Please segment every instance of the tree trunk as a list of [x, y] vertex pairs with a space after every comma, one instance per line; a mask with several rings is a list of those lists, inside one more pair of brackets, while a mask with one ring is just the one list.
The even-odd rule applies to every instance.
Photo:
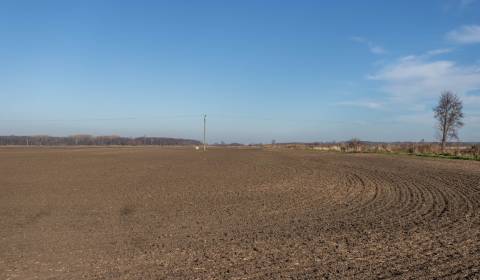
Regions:
[[442, 133], [441, 151], [443, 154], [445, 151], [445, 149], [447, 134], [446, 128], [445, 127]]
[[441, 148], [441, 152], [444, 153], [445, 151], [445, 146], [447, 138], [448, 133], [447, 128], [447, 121], [448, 115], [446, 111], [445, 113], [443, 123], [442, 139]]

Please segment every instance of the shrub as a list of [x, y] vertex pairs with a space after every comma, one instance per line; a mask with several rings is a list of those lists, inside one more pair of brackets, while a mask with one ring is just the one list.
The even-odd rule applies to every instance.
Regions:
[[472, 155], [473, 155], [475, 159], [480, 159], [480, 144], [476, 144], [475, 146], [474, 144], [471, 148]]
[[357, 152], [361, 150], [361, 141], [357, 138], [353, 138], [347, 142], [347, 147], [349, 151], [352, 151]]

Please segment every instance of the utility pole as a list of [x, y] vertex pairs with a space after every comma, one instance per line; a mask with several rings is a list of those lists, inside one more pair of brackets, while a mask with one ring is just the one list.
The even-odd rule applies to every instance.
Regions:
[[204, 124], [203, 139], [203, 150], [206, 151], [206, 119], [207, 115], [205, 114], [203, 115], [204, 119]]

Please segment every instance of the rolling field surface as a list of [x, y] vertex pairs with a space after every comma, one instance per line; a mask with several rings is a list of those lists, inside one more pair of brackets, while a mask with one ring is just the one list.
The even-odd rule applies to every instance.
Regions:
[[387, 278], [400, 279], [480, 279], [480, 162], [365, 154], [324, 153], [307, 151], [238, 149], [213, 149], [204, 153], [191, 149], [129, 148], [0, 148], [0, 279], [336, 279], [340, 278], [357, 279]]

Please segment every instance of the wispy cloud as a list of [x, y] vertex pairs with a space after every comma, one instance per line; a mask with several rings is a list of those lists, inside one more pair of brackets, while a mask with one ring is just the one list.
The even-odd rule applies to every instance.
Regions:
[[464, 102], [470, 106], [480, 107], [480, 95], [476, 95], [466, 94], [464, 97]]
[[371, 109], [379, 109], [383, 107], [383, 104], [379, 102], [367, 101], [346, 101], [342, 102], [339, 102], [335, 104], [337, 105], [344, 106], [361, 107]]
[[476, 2], [476, 0], [460, 0], [460, 4], [459, 5], [460, 9], [465, 9], [467, 8]]
[[429, 56], [428, 57], [440, 55], [452, 52], [453, 50], [449, 48], [443, 48], [441, 49], [436, 49], [428, 51], [425, 54], [425, 56]]
[[467, 97], [465, 93], [480, 89], [480, 69], [479, 65], [459, 65], [453, 61], [447, 60], [433, 60], [431, 57], [419, 55], [421, 56], [409, 56], [398, 59], [392, 63], [383, 67], [372, 75], [368, 76], [369, 79], [383, 82], [383, 90], [388, 93], [392, 100], [414, 104], [418, 100], [436, 98], [441, 91], [446, 90], [452, 90], [473, 101], [474, 97]]
[[480, 43], [480, 25], [465, 25], [449, 32], [445, 35], [446, 39], [451, 42], [461, 44], [465, 44]]
[[400, 58], [399, 61], [408, 61], [421, 60], [425, 60], [430, 59], [436, 56], [438, 56], [449, 53], [453, 51], [453, 49], [449, 48], [442, 48], [440, 49], [436, 49], [430, 50], [424, 53], [417, 55], [411, 55], [405, 56]]
[[465, 120], [469, 125], [469, 126], [471, 125], [479, 127], [480, 125], [480, 115], [476, 115], [468, 114], [465, 116]]
[[388, 52], [381, 46], [363, 37], [355, 36], [352, 37], [350, 37], [350, 41], [351, 40], [358, 43], [366, 45], [369, 49], [371, 53], [376, 54], [384, 54]]
[[469, 10], [472, 6], [478, 2], [477, 0], [448, 0], [450, 1], [445, 1], [442, 6], [444, 12], [464, 12]]
[[403, 114], [398, 116], [394, 118], [394, 121], [402, 123], [420, 124], [425, 125], [429, 125], [433, 126], [434, 121], [432, 117], [432, 113], [433, 112], [430, 111], [426, 112], [419, 112], [411, 114]]

